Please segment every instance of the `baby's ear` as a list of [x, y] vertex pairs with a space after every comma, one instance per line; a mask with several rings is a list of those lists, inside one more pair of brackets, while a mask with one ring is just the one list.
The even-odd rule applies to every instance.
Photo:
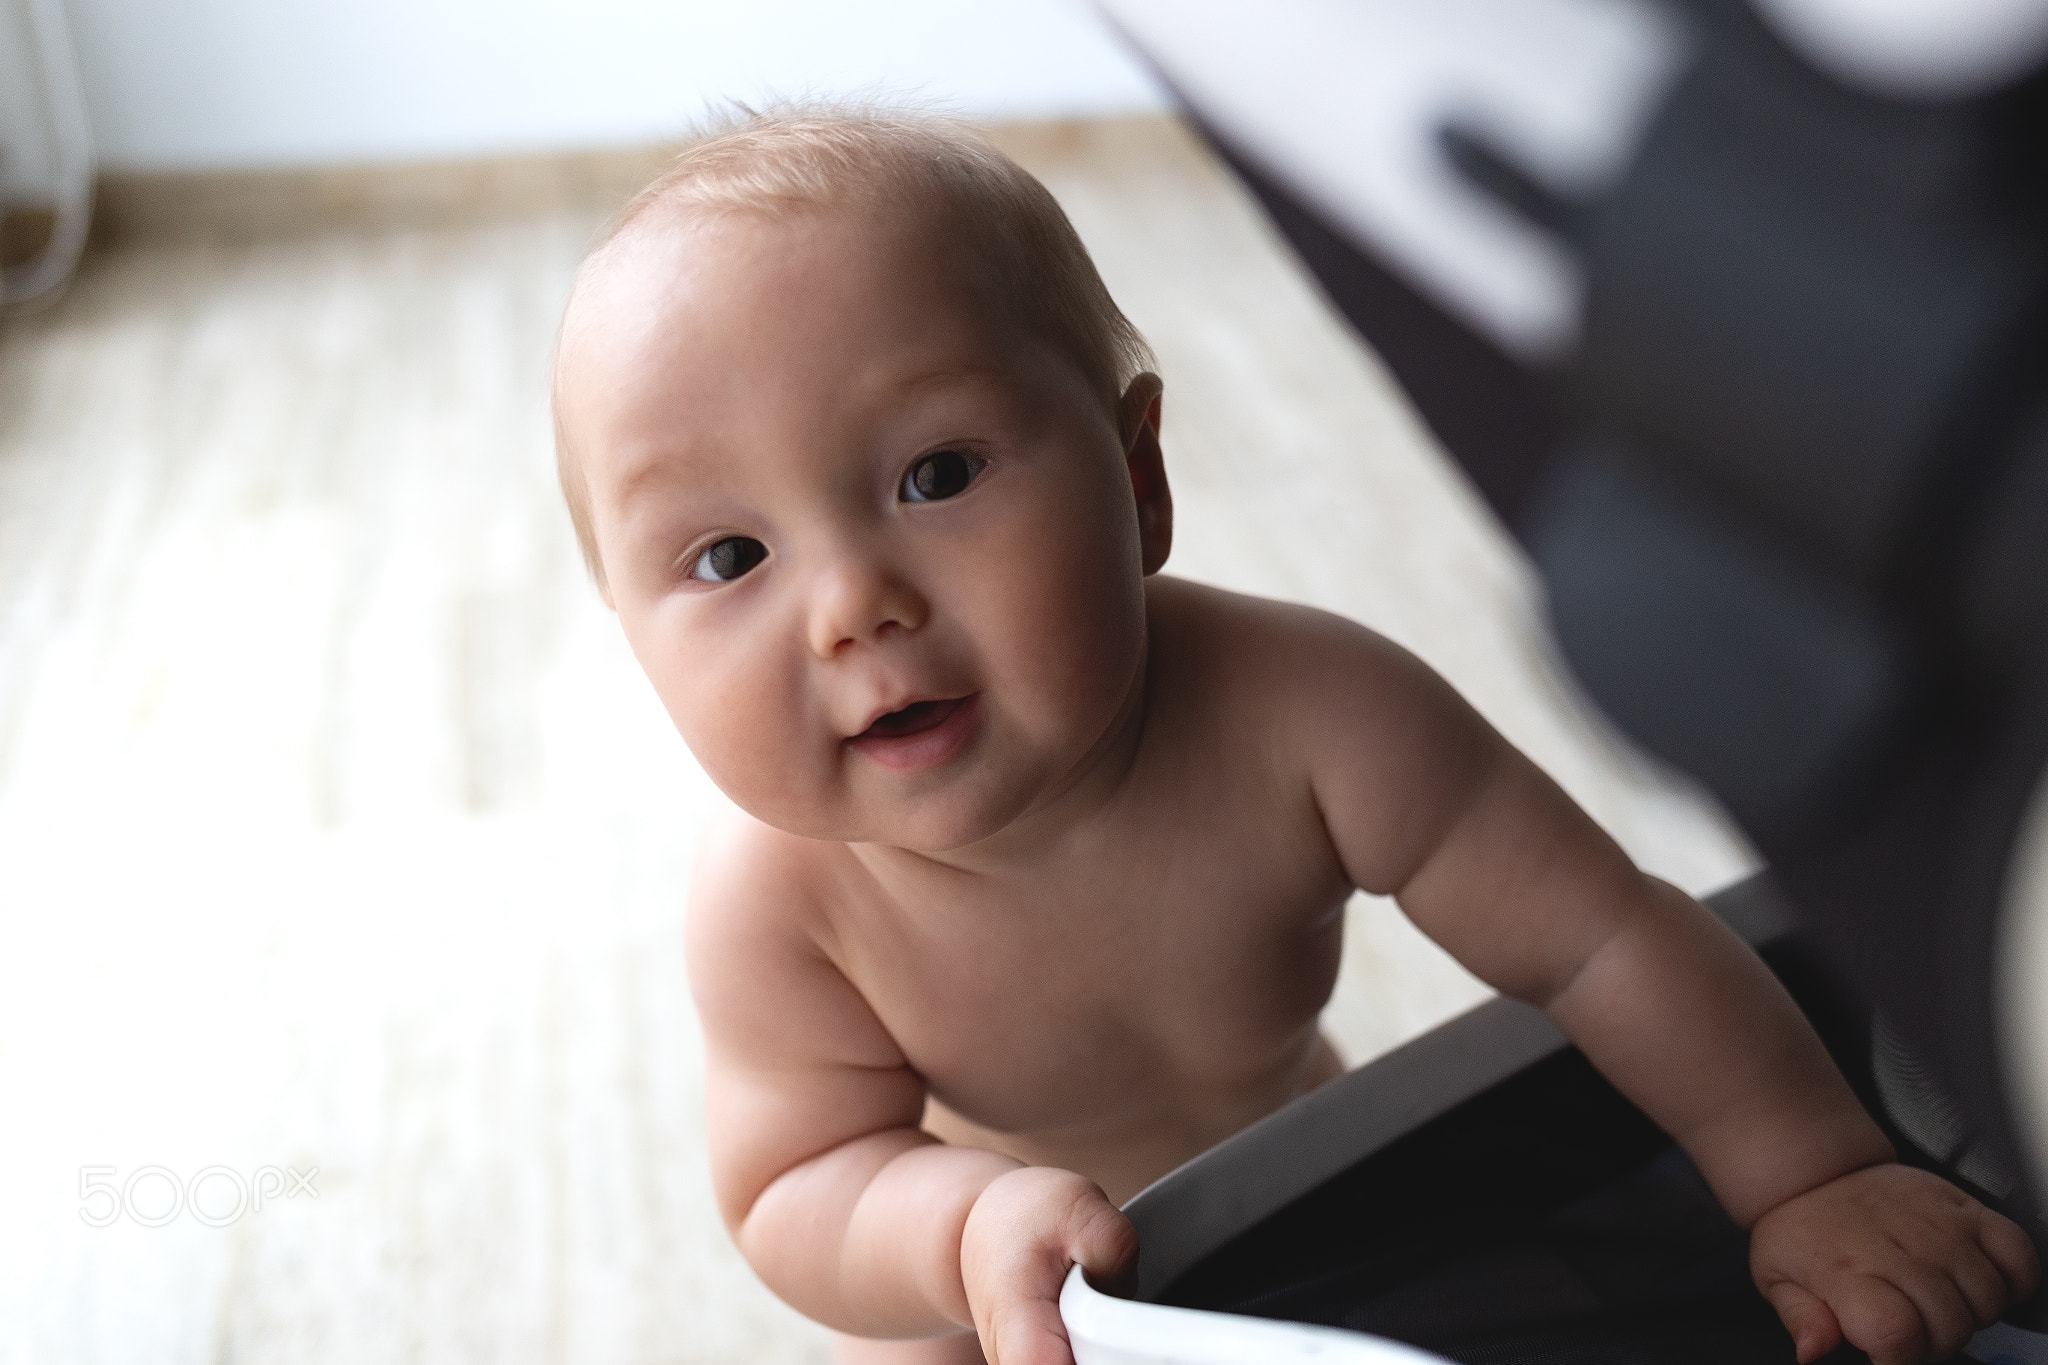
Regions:
[[1119, 402], [1120, 433], [1138, 517], [1143, 571], [1147, 576], [1160, 571], [1168, 557], [1172, 541], [1173, 515], [1171, 494], [1165, 473], [1159, 435], [1163, 383], [1157, 375], [1147, 372], [1134, 377]]

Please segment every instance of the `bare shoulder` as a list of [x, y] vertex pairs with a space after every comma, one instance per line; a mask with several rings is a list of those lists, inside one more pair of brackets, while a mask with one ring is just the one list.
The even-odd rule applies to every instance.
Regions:
[[698, 846], [692, 869], [687, 921], [690, 946], [716, 950], [734, 940], [757, 943], [784, 937], [807, 938], [819, 899], [820, 876], [815, 851], [802, 846], [807, 843], [735, 809], [727, 809], [710, 822]]
[[1282, 723], [1297, 722], [1320, 732], [1331, 709], [1341, 711], [1360, 723], [1410, 729], [1416, 719], [1470, 711], [1449, 685], [1411, 652], [1368, 627], [1343, 616], [1309, 606], [1233, 592], [1160, 575], [1150, 581], [1151, 624], [1162, 636], [1162, 649], [1233, 695], [1287, 703], [1267, 710]]
[[1303, 775], [1356, 883], [1375, 892], [1398, 886], [1449, 810], [1504, 745], [1494, 731], [1446, 681], [1413, 653], [1358, 622], [1330, 612], [1161, 577], [1151, 580], [1151, 614], [1162, 670], [1192, 680], [1207, 693], [1202, 709], [1224, 718], [1235, 732], [1259, 739], [1261, 750]]
[[899, 1066], [901, 1057], [861, 998], [835, 966], [825, 944], [830, 932], [828, 906], [845, 852], [837, 846], [788, 834], [735, 809], [715, 818], [699, 846], [691, 877], [685, 933], [690, 986], [712, 1048], [744, 1055], [846, 1047], [853, 1054], [839, 1059], [857, 1065]]

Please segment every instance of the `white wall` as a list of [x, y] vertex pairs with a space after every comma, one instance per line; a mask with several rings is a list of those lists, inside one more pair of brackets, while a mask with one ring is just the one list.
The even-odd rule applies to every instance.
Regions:
[[866, 91], [917, 95], [979, 118], [1024, 118], [1119, 112], [1158, 105], [1157, 89], [1078, 0], [66, 0], [102, 163], [124, 169], [203, 168], [352, 162], [640, 143], [677, 136], [715, 99]]

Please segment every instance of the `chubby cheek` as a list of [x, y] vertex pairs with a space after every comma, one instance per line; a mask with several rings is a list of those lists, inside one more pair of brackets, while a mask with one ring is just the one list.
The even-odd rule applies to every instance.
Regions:
[[1014, 555], [992, 556], [974, 586], [976, 596], [993, 606], [981, 618], [992, 626], [982, 636], [993, 680], [1009, 694], [1009, 711], [1036, 736], [1049, 742], [1063, 737], [1068, 745], [1092, 745], [1125, 699], [1144, 647], [1144, 591], [1135, 536], [1111, 517], [1088, 533], [1068, 538], [1064, 553], [1048, 555], [1020, 545]]
[[796, 833], [811, 833], [833, 775], [821, 760], [816, 737], [819, 722], [809, 714], [801, 665], [776, 646], [772, 632], [671, 628], [646, 631], [646, 639], [629, 625], [627, 634], [674, 724], [699, 764], [727, 796], [755, 817]]

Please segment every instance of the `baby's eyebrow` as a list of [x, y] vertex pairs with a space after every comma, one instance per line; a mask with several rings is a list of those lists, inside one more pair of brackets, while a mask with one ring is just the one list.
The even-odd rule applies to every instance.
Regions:
[[1000, 382], [1005, 376], [1005, 372], [997, 366], [975, 362], [949, 364], [913, 372], [894, 381], [888, 387], [892, 393], [907, 394], [922, 388], [962, 382]]
[[614, 485], [612, 492], [614, 503], [623, 508], [635, 501], [650, 485], [676, 482], [676, 471], [669, 461], [656, 457], [637, 460], [621, 473]]
[[614, 501], [622, 507], [652, 487], [683, 486], [701, 480], [716, 469], [720, 459], [717, 447], [706, 448], [693, 441], [644, 443], [620, 461], [621, 467], [610, 489]]
[[701, 489], [700, 471], [679, 463], [673, 452], [665, 454], [652, 454], [634, 460], [616, 476], [602, 495], [612, 521], [624, 537], [635, 538], [644, 535], [666, 535], [664, 528], [671, 527], [682, 507], [675, 497], [665, 495], [681, 491], [686, 501], [694, 484]]

